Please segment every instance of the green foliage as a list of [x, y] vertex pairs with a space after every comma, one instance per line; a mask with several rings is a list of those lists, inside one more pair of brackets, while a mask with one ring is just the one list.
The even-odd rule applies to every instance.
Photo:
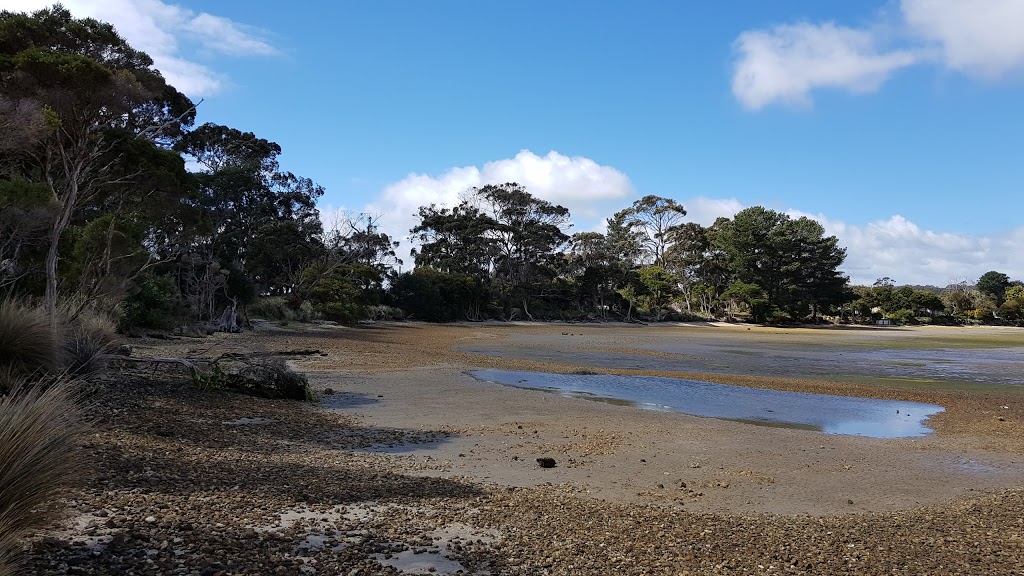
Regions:
[[965, 282], [959, 282], [948, 286], [941, 292], [940, 297], [947, 311], [955, 316], [966, 316], [970, 310], [977, 308], [977, 304], [981, 298], [980, 292]]
[[977, 289], [983, 294], [990, 296], [995, 300], [995, 304], [998, 305], [1003, 303], [1006, 290], [1010, 285], [1010, 280], [1007, 275], [996, 271], [989, 271], [982, 275], [979, 279], [976, 285]]
[[890, 319], [899, 324], [912, 324], [916, 323], [915, 315], [913, 310], [906, 309], [902, 309], [891, 313], [888, 316]]
[[396, 307], [384, 305], [373, 305], [366, 308], [367, 319], [375, 321], [391, 321], [404, 319], [405, 315], [404, 311]]
[[315, 306], [315, 311], [325, 319], [342, 324], [354, 324], [366, 317], [365, 308], [358, 304], [351, 302], [334, 301], [334, 302], [321, 303]]
[[393, 300], [405, 313], [408, 318], [439, 322], [448, 322], [464, 319], [478, 319], [487, 294], [480, 281], [467, 274], [450, 274], [430, 268], [416, 268], [413, 272], [400, 275], [393, 282], [391, 292]]
[[675, 240], [675, 235], [683, 224], [683, 219], [687, 213], [683, 206], [672, 199], [652, 195], [648, 195], [635, 201], [632, 206], [616, 213], [608, 222], [609, 232], [614, 231], [615, 241], [619, 251], [628, 254], [638, 262], [660, 266], [667, 265], [666, 254]]
[[273, 321], [290, 320], [289, 316], [293, 311], [288, 306], [284, 297], [266, 297], [258, 298], [247, 306], [247, 314], [252, 319], [275, 320]]
[[722, 293], [722, 298], [733, 302], [734, 310], [737, 304], [744, 304], [751, 315], [751, 319], [755, 322], [763, 322], [767, 320], [771, 306], [762, 287], [754, 283], [738, 282], [734, 282]]
[[664, 316], [666, 309], [678, 293], [678, 282], [675, 276], [660, 266], [652, 265], [643, 267], [638, 270], [637, 277], [639, 284], [636, 294], [637, 300], [641, 307], [656, 321], [660, 321]]
[[1009, 301], [1016, 301], [1024, 303], [1024, 285], [1018, 285], [1010, 286], [1005, 292], [1005, 299]]
[[121, 306], [122, 312], [122, 327], [126, 329], [135, 328], [150, 328], [164, 330], [172, 330], [181, 324], [186, 314], [186, 305], [173, 278], [169, 276], [147, 273], [136, 278], [133, 289]]
[[219, 390], [225, 388], [225, 376], [223, 371], [219, 365], [215, 363], [210, 370], [206, 372], [198, 371], [193, 374], [193, 388], [203, 391]]
[[894, 281], [888, 277], [877, 280], [873, 287], [860, 287], [857, 293], [857, 298], [852, 307], [857, 316], [863, 319], [868, 319], [872, 309], [879, 309], [890, 318], [896, 319], [894, 315], [899, 312], [901, 317], [898, 321], [905, 323], [912, 323], [917, 316], [934, 317], [936, 313], [943, 311], [947, 307], [940, 296], [933, 291], [906, 286], [896, 287]]
[[848, 301], [851, 297], [845, 288], [847, 280], [838, 270], [845, 258], [845, 249], [839, 247], [835, 236], [825, 237], [823, 228], [819, 223], [804, 217], [793, 219], [786, 215], [758, 206], [738, 212], [732, 220], [719, 219], [710, 231], [710, 250], [719, 255], [734, 282], [756, 285], [763, 290], [767, 308], [777, 307], [786, 311], [791, 317], [816, 316], [819, 309]]

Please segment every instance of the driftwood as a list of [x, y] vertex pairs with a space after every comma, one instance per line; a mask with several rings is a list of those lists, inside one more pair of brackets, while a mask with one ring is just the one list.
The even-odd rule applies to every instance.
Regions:
[[[135, 357], [112, 354], [97, 355], [94, 360], [106, 362], [162, 364], [173, 364], [187, 367], [197, 387], [204, 388], [228, 388], [254, 396], [281, 399], [310, 400], [314, 397], [304, 376], [291, 370], [284, 361], [271, 352], [261, 352], [245, 354], [228, 352], [212, 358], [148, 357]], [[229, 362], [228, 367], [222, 368], [220, 362]], [[289, 355], [297, 351], [289, 351]]]
[[196, 363], [209, 363], [209, 361], [204, 359], [189, 359], [173, 357], [135, 357], [112, 354], [103, 354], [96, 357], [96, 361], [107, 362], [149, 363], [156, 364], [176, 364], [184, 366], [189, 369], [193, 376], [199, 376], [199, 369]]
[[192, 357], [188, 358], [176, 357], [139, 357], [114, 354], [103, 354], [96, 357], [96, 361], [107, 362], [141, 363], [164, 364], [176, 364], [186, 367], [196, 376], [199, 371], [199, 364], [210, 365], [216, 365], [223, 360], [234, 360], [247, 364], [251, 364], [250, 359], [269, 356], [273, 353], [264, 353], [260, 352], [247, 354], [227, 352], [212, 358], [200, 358]]

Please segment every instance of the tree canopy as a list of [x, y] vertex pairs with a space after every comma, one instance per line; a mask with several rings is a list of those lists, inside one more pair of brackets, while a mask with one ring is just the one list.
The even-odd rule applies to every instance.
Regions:
[[433, 321], [486, 318], [639, 320], [726, 318], [766, 322], [839, 321], [1024, 322], [1022, 282], [990, 270], [973, 283], [961, 278], [944, 287], [900, 286], [888, 276], [869, 286], [851, 286], [842, 271], [847, 251], [816, 221], [754, 206], [706, 226], [687, 220], [687, 209], [674, 198], [646, 194], [606, 219], [603, 230], [570, 233], [573, 223], [568, 209], [537, 196], [518, 182], [491, 182], [465, 191], [459, 204], [420, 206], [411, 231], [414, 269], [401, 273], [400, 244], [381, 230], [379, 214], [345, 214], [325, 226], [316, 204], [326, 191], [314, 181], [281, 167], [282, 146], [250, 132], [209, 121], [194, 127], [198, 107], [167, 82], [148, 55], [130, 46], [108, 23], [77, 18], [59, 5], [30, 14], [0, 11], [0, 288], [44, 299], [53, 320], [59, 299], [116, 313], [126, 326], [172, 327], [196, 323], [232, 330], [248, 315], [352, 322], [365, 318], [408, 316]]

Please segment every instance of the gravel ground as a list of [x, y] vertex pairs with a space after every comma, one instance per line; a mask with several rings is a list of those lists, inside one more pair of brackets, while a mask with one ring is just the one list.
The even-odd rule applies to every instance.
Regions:
[[[296, 402], [262, 400], [219, 391], [198, 391], [172, 369], [133, 371], [99, 382], [89, 410], [94, 425], [82, 445], [93, 465], [70, 500], [65, 526], [34, 536], [26, 553], [27, 574], [222, 575], [247, 574], [398, 574], [402, 573], [525, 574], [903, 574], [1024, 575], [1024, 489], [1003, 489], [936, 505], [879, 513], [794, 516], [694, 513], [667, 502], [606, 502], [581, 495], [578, 484], [514, 487], [443, 475], [444, 466], [364, 448], [421, 444], [443, 439], [454, 432], [439, 423], [433, 430], [378, 427], [352, 413]], [[450, 351], [452, 342], [467, 336], [480, 337], [478, 329], [395, 329], [333, 337], [326, 370], [365, 374], [436, 365], [473, 365], [483, 367], [527, 367]], [[162, 355], [209, 349], [291, 349], [324, 344], [325, 334], [286, 331], [204, 341], [135, 342], [140, 356], [159, 349]], [[969, 412], [951, 417], [951, 436], [970, 438]], [[314, 366], [314, 358], [298, 359], [295, 364]]]

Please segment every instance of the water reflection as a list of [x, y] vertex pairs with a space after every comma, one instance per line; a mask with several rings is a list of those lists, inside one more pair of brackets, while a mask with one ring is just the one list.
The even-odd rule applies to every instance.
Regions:
[[478, 370], [470, 373], [478, 379], [519, 387], [543, 390], [614, 403], [623, 403], [641, 408], [670, 411], [764, 425], [814, 429], [829, 434], [847, 434], [883, 438], [921, 436], [932, 431], [923, 424], [928, 417], [944, 410], [941, 406], [921, 403], [759, 389], [672, 378], [641, 376], [560, 374], [494, 370]]

